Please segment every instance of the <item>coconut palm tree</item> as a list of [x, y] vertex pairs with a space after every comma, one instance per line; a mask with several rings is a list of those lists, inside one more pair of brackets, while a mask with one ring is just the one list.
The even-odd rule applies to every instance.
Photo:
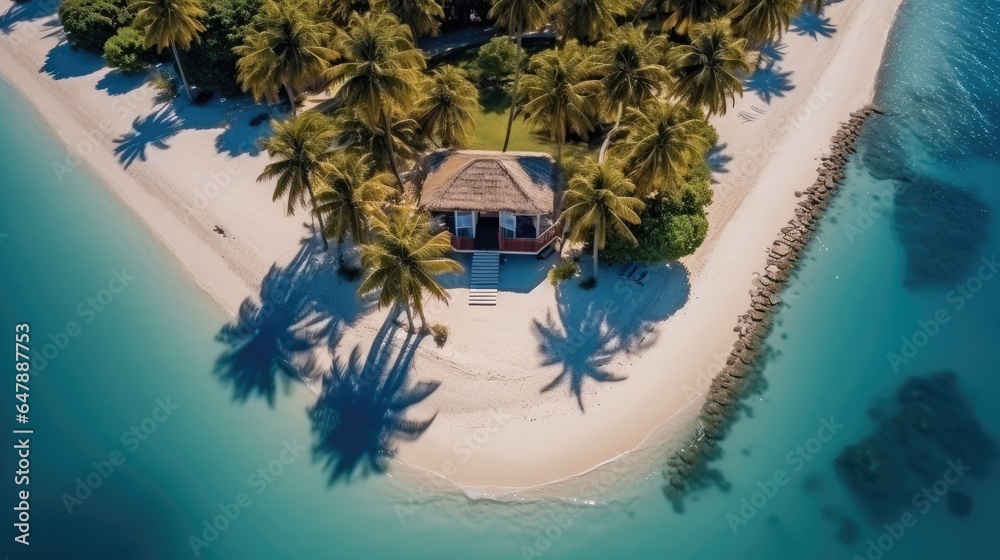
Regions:
[[630, 0], [557, 0], [551, 10], [556, 16], [556, 23], [560, 38], [560, 44], [564, 46], [567, 40], [575, 39], [585, 44], [594, 44], [617, 28], [615, 17], [623, 15], [629, 7]]
[[549, 130], [551, 139], [557, 143], [557, 161], [561, 163], [562, 149], [565, 143], [567, 131], [583, 135], [593, 128], [592, 115], [597, 93], [601, 90], [601, 82], [588, 77], [592, 67], [585, 53], [574, 40], [561, 49], [547, 50], [533, 56], [530, 61], [528, 73], [524, 76], [524, 87], [521, 95], [526, 101], [523, 109], [526, 120], [536, 128]]
[[704, 120], [692, 115], [693, 109], [664, 101], [651, 100], [639, 108], [629, 108], [625, 126], [627, 135], [622, 143], [619, 159], [623, 162], [629, 178], [636, 185], [637, 194], [644, 197], [658, 191], [665, 191], [681, 182], [693, 163], [704, 155], [709, 148], [709, 141], [703, 136]]
[[[663, 24], [663, 30], [671, 30], [675, 35], [688, 36], [694, 25], [710, 21], [727, 13], [734, 0], [664, 0], [661, 5], [661, 10], [669, 15]], [[644, 7], [639, 13], [643, 13]]]
[[644, 202], [632, 195], [636, 187], [620, 170], [607, 164], [596, 163], [587, 158], [580, 172], [571, 179], [564, 195], [565, 208], [563, 215], [569, 227], [570, 238], [580, 242], [591, 241], [593, 254], [593, 277], [596, 281], [598, 274], [598, 251], [604, 247], [608, 232], [612, 229], [619, 234], [635, 243], [636, 239], [626, 224], [636, 224], [640, 222], [639, 213], [644, 209]]
[[450, 235], [447, 231], [431, 232], [429, 214], [413, 205], [398, 205], [392, 207], [382, 216], [374, 220], [372, 225], [375, 241], [362, 247], [361, 261], [367, 273], [358, 291], [362, 295], [379, 291], [379, 306], [402, 306], [406, 312], [410, 328], [414, 328], [411, 310], [415, 310], [422, 320], [422, 329], [427, 329], [427, 321], [424, 315], [423, 304], [427, 296], [446, 303], [449, 295], [434, 277], [445, 273], [462, 271], [462, 267], [455, 261], [445, 256], [451, 248]]
[[[343, 51], [346, 61], [332, 69], [333, 83], [340, 86], [336, 96], [346, 111], [354, 111], [371, 127], [379, 126], [384, 130], [393, 130], [392, 119], [394, 114], [408, 114], [418, 96], [418, 87], [426, 64], [422, 52], [414, 47], [412, 32], [394, 16], [383, 12], [370, 12], [364, 15], [353, 14], [342, 42]], [[396, 159], [393, 142], [387, 141], [386, 146], [390, 166], [401, 190], [403, 185]]]
[[244, 91], [250, 92], [256, 101], [276, 102], [279, 90], [283, 88], [289, 100], [293, 114], [296, 110], [295, 93], [319, 80], [329, 68], [329, 64], [339, 56], [336, 51], [328, 47], [333, 30], [332, 26], [320, 20], [313, 4], [304, 2], [278, 2], [269, 0], [264, 5], [256, 20], [255, 30], [246, 35], [244, 44], [236, 47], [234, 51], [240, 58], [237, 62], [238, 80]]
[[321, 169], [322, 180], [316, 196], [316, 215], [327, 219], [323, 232], [325, 237], [336, 242], [338, 246], [338, 254], [342, 254], [342, 248], [345, 238], [349, 235], [359, 244], [367, 242], [371, 217], [380, 215], [382, 206], [394, 195], [393, 179], [390, 174], [374, 170], [371, 160], [367, 155], [338, 150]]
[[416, 118], [425, 137], [437, 137], [443, 147], [450, 148], [463, 143], [470, 131], [475, 129], [474, 112], [479, 108], [478, 91], [468, 78], [467, 74], [460, 68], [450, 65], [443, 65], [434, 71], [424, 84], [424, 97], [417, 103]]
[[339, 27], [345, 27], [353, 13], [366, 13], [370, 8], [370, 2], [367, 0], [317, 0], [317, 10], [321, 17], [331, 21]]
[[386, 6], [388, 11], [393, 14], [404, 24], [409, 25], [414, 35], [419, 36], [427, 35], [436, 36], [439, 30], [440, 22], [446, 16], [442, 6], [437, 0], [386, 0]]
[[200, 42], [199, 33], [207, 30], [200, 20], [208, 16], [200, 0], [132, 0], [129, 5], [129, 10], [135, 14], [134, 26], [143, 32], [146, 49], [156, 46], [158, 54], [169, 46], [174, 57], [187, 97], [192, 101], [192, 96], [179, 55], [178, 46], [186, 51], [194, 43]]
[[668, 48], [666, 41], [662, 36], [646, 37], [644, 28], [628, 25], [617, 30], [598, 45], [593, 74], [600, 77], [603, 88], [601, 96], [606, 115], [614, 115], [614, 125], [607, 135], [601, 147], [598, 162], [604, 163], [611, 139], [619, 129], [624, 110], [628, 107], [636, 107], [655, 96], [669, 83], [670, 75], [666, 68], [660, 64]]
[[695, 106], [705, 107], [709, 115], [726, 113], [729, 98], [735, 103], [735, 96], [742, 96], [743, 88], [739, 75], [753, 69], [746, 50], [746, 40], [734, 37], [729, 20], [719, 19], [706, 23], [695, 25], [691, 34], [692, 41], [690, 45], [679, 45], [673, 49], [671, 67], [676, 79], [676, 95]]
[[391, 145], [395, 158], [399, 161], [414, 161], [419, 158], [425, 146], [424, 140], [417, 121], [411, 118], [401, 118], [397, 116], [390, 118], [391, 134], [387, 137], [383, 124], [378, 122], [371, 124], [352, 111], [341, 110], [336, 113], [334, 120], [334, 127], [337, 132], [337, 144], [345, 146], [347, 150], [369, 156], [375, 170], [391, 170], [389, 151]]
[[784, 31], [789, 27], [791, 18], [801, 11], [802, 5], [802, 0], [743, 0], [733, 12], [733, 31], [739, 36], [747, 39], [750, 44], [757, 45], [780, 38]]
[[[312, 110], [284, 121], [276, 122], [273, 127], [274, 135], [263, 143], [272, 161], [256, 179], [260, 182], [277, 179], [273, 200], [286, 199], [286, 215], [293, 215], [297, 207], [305, 205], [307, 195], [311, 210], [319, 222], [319, 234], [325, 230], [321, 214], [316, 213], [316, 195], [321, 186], [323, 165], [331, 158], [336, 132], [329, 118]], [[324, 251], [329, 248], [325, 236], [321, 235]]]
[[[521, 60], [523, 55], [522, 44], [522, 39], [525, 32], [533, 30], [544, 24], [548, 18], [546, 0], [492, 0], [492, 6], [488, 13], [488, 19], [495, 21], [495, 27], [516, 36], [517, 60]], [[512, 103], [510, 109], [506, 133], [502, 151], [506, 151], [508, 147], [513, 121], [519, 97], [519, 84], [521, 69], [520, 62], [516, 67], [511, 93]]]

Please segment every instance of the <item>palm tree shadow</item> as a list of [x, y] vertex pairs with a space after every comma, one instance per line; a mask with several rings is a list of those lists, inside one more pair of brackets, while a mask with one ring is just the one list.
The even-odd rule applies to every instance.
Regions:
[[161, 149], [169, 148], [167, 140], [184, 128], [183, 122], [177, 114], [172, 105], [164, 105], [152, 113], [144, 117], [136, 117], [132, 123], [132, 129], [114, 140], [116, 145], [114, 152], [123, 166], [127, 169], [137, 158], [146, 162], [148, 146], [152, 146]]
[[763, 44], [759, 49], [760, 55], [765, 58], [773, 62], [781, 62], [784, 58], [787, 46], [782, 42], [778, 41], [772, 41]]
[[619, 354], [640, 352], [652, 346], [657, 340], [656, 322], [663, 321], [682, 307], [690, 294], [690, 285], [687, 271], [677, 263], [649, 268], [649, 281], [646, 287], [618, 278], [615, 270], [603, 272], [604, 281], [594, 291], [585, 291], [577, 285], [566, 283], [558, 290], [555, 316], [549, 308], [543, 321], [535, 319], [532, 326], [539, 343], [543, 366], [561, 365], [561, 372], [540, 391], [550, 391], [568, 382], [570, 394], [575, 397], [581, 412], [585, 412], [582, 393], [587, 379], [600, 383], [623, 381], [625, 377], [614, 374], [606, 368]]
[[375, 339], [366, 361], [362, 362], [360, 348], [355, 346], [346, 362], [335, 359], [330, 370], [323, 375], [323, 388], [317, 402], [308, 412], [317, 438], [313, 448], [314, 461], [322, 463], [324, 470], [329, 471], [329, 482], [331, 486], [342, 480], [349, 482], [357, 475], [362, 477], [386, 472], [389, 460], [396, 455], [396, 441], [413, 441], [420, 437], [434, 421], [436, 413], [426, 420], [414, 420], [406, 417], [407, 409], [427, 398], [440, 386], [439, 382], [419, 382], [411, 386], [408, 382], [408, 375], [414, 354], [423, 335], [406, 334], [398, 353], [390, 342], [398, 328], [392, 320], [395, 314], [391, 314]]
[[299, 367], [295, 364], [308, 364], [305, 353], [320, 345], [331, 347], [338, 341], [346, 325], [352, 323], [367, 306], [353, 297], [346, 305], [336, 301], [346, 298], [331, 298], [316, 286], [337, 283], [333, 264], [320, 254], [318, 241], [309, 235], [304, 241], [294, 260], [285, 267], [273, 265], [262, 282], [258, 297], [244, 299], [235, 319], [221, 328], [215, 339], [228, 346], [216, 361], [214, 373], [224, 384], [233, 385], [233, 399], [242, 403], [256, 396], [264, 397], [272, 407], [280, 384], [286, 394], [293, 382], [315, 379], [310, 367]]
[[726, 153], [728, 147], [728, 143], [721, 143], [712, 147], [706, 156], [706, 161], [713, 174], [712, 179], [712, 183], [719, 183], [715, 174], [724, 174], [729, 172], [728, 164], [733, 160], [733, 156]]
[[818, 40], [820, 36], [828, 38], [832, 37], [836, 30], [836, 26], [830, 23], [832, 18], [822, 16], [822, 14], [814, 12], [810, 10], [804, 10], [792, 20], [790, 30], [800, 36], [808, 36]]
[[[51, 17], [56, 13], [59, 3], [54, 1], [18, 2], [16, 0], [0, 18], [0, 32], [6, 35], [11, 33], [18, 23], [27, 22], [46, 17]], [[57, 21], [54, 25], [58, 25]]]
[[780, 67], [776, 67], [773, 61], [766, 66], [757, 70], [756, 72], [744, 80], [744, 87], [746, 91], [756, 93], [761, 100], [770, 105], [773, 97], [784, 97], [785, 93], [795, 88], [789, 77], [794, 73], [790, 71], [782, 73]]

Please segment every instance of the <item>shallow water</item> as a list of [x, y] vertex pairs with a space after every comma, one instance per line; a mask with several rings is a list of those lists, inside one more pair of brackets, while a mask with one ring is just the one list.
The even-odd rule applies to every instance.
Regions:
[[[975, 282], [980, 260], [1000, 253], [997, 133], [1000, 60], [994, 48], [1000, 13], [994, 4], [907, 0], [882, 77], [878, 105], [890, 114], [868, 123], [844, 187], [788, 292], [769, 344], [774, 348], [762, 375], [767, 387], [747, 401], [748, 409], [723, 443], [723, 457], [711, 465], [727, 482], [689, 495], [680, 514], [663, 498], [659, 472], [652, 470], [631, 497], [593, 506], [540, 502], [506, 504], [426, 493], [384, 474], [328, 486], [329, 473], [315, 459], [308, 409], [313, 397], [302, 385], [277, 382], [273, 408], [261, 397], [235, 401], [233, 388], [212, 372], [224, 348], [214, 337], [229, 318], [195, 287], [176, 262], [82, 166], [57, 181], [51, 163], [66, 161], [66, 153], [6, 84], [0, 84], [0, 168], [4, 171], [0, 204], [0, 329], [29, 321], [34, 334], [36, 374], [31, 383], [31, 549], [5, 542], [2, 551], [12, 558], [185, 558], [195, 554], [189, 536], [203, 537], [196, 554], [208, 558], [330, 557], [343, 558], [635, 558], [659, 557], [866, 558], [867, 540], [882, 537], [886, 558], [997, 558], [998, 548], [990, 533], [1000, 519], [998, 464], [981, 480], [963, 477], [953, 488], [974, 498], [971, 516], [960, 520], [942, 502], [912, 513], [916, 523], [895, 537], [871, 522], [833, 467], [834, 458], [877, 428], [868, 411], [891, 400], [907, 376], [953, 371], [969, 405], [987, 433], [1000, 438], [1000, 385], [993, 356], [1000, 329], [1000, 278]], [[609, 492], [623, 476], [608, 468], [590, 487]], [[859, 533], [851, 546], [837, 538], [844, 517], [857, 524]], [[116, 273], [134, 277], [119, 294], [103, 293]], [[812, 441], [825, 423], [843, 426], [825, 442]], [[78, 324], [79, 334], [63, 338], [68, 320]], [[3, 469], [12, 464], [11, 447], [4, 445]], [[160, 403], [178, 407], [168, 415], [156, 410]], [[779, 470], [786, 484], [771, 486]], [[146, 440], [127, 434], [134, 425]], [[9, 486], [3, 502], [15, 502]], [[966, 284], [970, 298], [955, 285]]]

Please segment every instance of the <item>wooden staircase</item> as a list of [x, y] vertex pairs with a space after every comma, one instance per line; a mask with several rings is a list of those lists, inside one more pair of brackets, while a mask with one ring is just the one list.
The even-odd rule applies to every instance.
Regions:
[[471, 271], [471, 281], [469, 295], [469, 305], [496, 306], [499, 274], [499, 252], [493, 251], [475, 251], [473, 255]]

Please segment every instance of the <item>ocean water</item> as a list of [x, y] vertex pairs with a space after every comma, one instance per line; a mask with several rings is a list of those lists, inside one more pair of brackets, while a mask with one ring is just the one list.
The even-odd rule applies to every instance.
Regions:
[[[67, 164], [67, 152], [7, 84], [0, 86], [0, 330], [29, 322], [33, 336], [35, 374], [31, 381], [30, 548], [14, 543], [13, 437], [3, 446], [5, 538], [1, 553], [11, 558], [150, 559], [201, 558], [678, 558], [1000, 558], [992, 532], [1000, 519], [1000, 465], [989, 457], [989, 443], [974, 438], [970, 417], [995, 441], [1000, 437], [1000, 386], [995, 359], [1000, 333], [1000, 275], [990, 279], [982, 261], [1000, 253], [1000, 155], [998, 147], [1000, 69], [994, 31], [1000, 24], [998, 6], [981, 2], [906, 0], [881, 79], [878, 104], [887, 114], [868, 123], [847, 180], [785, 297], [758, 393], [751, 396], [711, 467], [720, 482], [691, 493], [679, 512], [664, 497], [659, 469], [651, 468], [637, 488], [613, 492], [621, 474], [614, 465], [594, 477], [598, 495], [582, 494], [578, 503], [472, 501], [457, 493], [432, 494], [389, 473], [330, 483], [307, 412], [314, 398], [302, 385], [276, 380], [275, 398], [234, 399], [234, 387], [213, 371], [226, 346], [215, 338], [228, 319], [130, 213], [81, 166], [57, 180], [52, 162]], [[906, 498], [941, 479], [942, 500], [894, 503], [887, 527], [869, 513], [880, 500], [853, 492], [834, 462], [896, 413], [895, 396], [907, 379], [950, 371], [963, 398], [943, 410], [921, 403], [910, 426], [944, 413], [960, 427], [942, 448], [900, 441], [900, 431], [883, 431], [882, 463], [910, 462], [890, 490]], [[946, 459], [982, 467], [958, 478], [947, 472]], [[13, 394], [7, 392], [3, 426], [13, 430]]]

